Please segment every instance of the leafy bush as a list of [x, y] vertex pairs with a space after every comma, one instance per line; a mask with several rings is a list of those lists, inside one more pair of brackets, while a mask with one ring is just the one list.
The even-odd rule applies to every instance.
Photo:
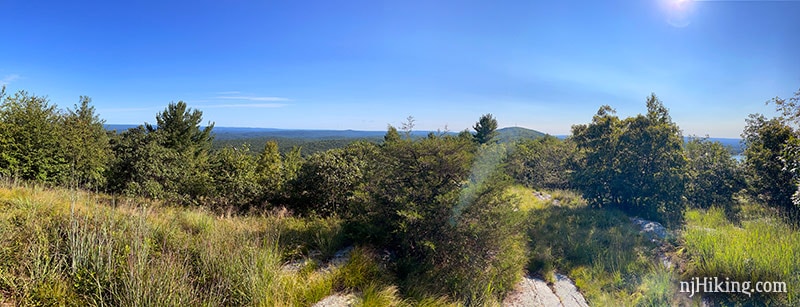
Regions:
[[717, 142], [711, 142], [706, 139], [693, 138], [685, 144], [685, 150], [688, 162], [688, 177], [686, 189], [686, 196], [689, 203], [692, 207], [706, 209], [714, 205], [724, 208], [726, 212], [732, 212], [732, 206], [734, 202], [733, 195], [746, 187], [743, 174], [739, 166], [727, 149]]
[[261, 198], [262, 190], [258, 183], [256, 169], [256, 162], [250, 152], [249, 146], [244, 146], [240, 148], [225, 148], [215, 153], [210, 160], [211, 178], [213, 181], [214, 191], [213, 195], [215, 205], [225, 207], [233, 207], [241, 211], [246, 211], [250, 206], [255, 205], [257, 201]]
[[647, 114], [621, 120], [613, 114], [614, 110], [607, 106], [601, 107], [590, 124], [573, 126], [573, 140], [585, 156], [582, 161], [582, 165], [575, 174], [574, 182], [581, 191], [588, 202], [595, 207], [612, 207], [672, 226], [680, 225], [685, 207], [684, 196], [686, 160], [682, 148], [683, 139], [679, 128], [671, 119], [667, 110], [653, 93], [647, 100]]
[[364, 173], [369, 159], [375, 154], [376, 148], [374, 144], [368, 143], [354, 143], [345, 148], [339, 149], [334, 149], [314, 154], [307, 158], [298, 171], [297, 176], [290, 184], [292, 193], [290, 201], [293, 209], [305, 214], [314, 213], [324, 216], [335, 214], [344, 215], [349, 211], [348, 205], [352, 202], [353, 198], [364, 179]]
[[505, 195], [504, 188], [511, 182], [500, 173], [506, 152], [504, 145], [481, 146], [476, 159], [475, 153], [478, 149], [471, 138], [433, 135], [419, 140], [388, 138], [368, 173], [364, 194], [360, 194], [362, 206], [353, 208], [353, 222], [359, 223], [365, 237], [360, 238], [390, 250], [397, 255], [397, 270], [405, 293], [446, 294], [452, 298], [475, 305], [494, 301], [511, 288], [521, 274], [524, 261], [525, 248], [522, 243], [520, 214], [515, 211], [514, 199]]
[[552, 136], [546, 136], [541, 138], [523, 141], [517, 144], [508, 159], [507, 168], [509, 174], [518, 182], [528, 187], [539, 189], [565, 189], [571, 186], [571, 181], [577, 161], [577, 150], [574, 143], [568, 140], [564, 141]]

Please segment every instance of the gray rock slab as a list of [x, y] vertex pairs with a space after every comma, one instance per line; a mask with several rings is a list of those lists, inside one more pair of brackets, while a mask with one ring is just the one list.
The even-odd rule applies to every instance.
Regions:
[[545, 281], [540, 279], [526, 276], [523, 280], [516, 285], [514, 290], [503, 300], [502, 306], [507, 307], [522, 307], [545, 306], [563, 306], [561, 302], [554, 292], [550, 289]]
[[557, 273], [555, 274], [556, 280], [554, 287], [554, 291], [556, 295], [560, 300], [564, 307], [588, 307], [588, 304], [585, 299], [582, 295], [577, 289], [574, 283], [567, 276]]

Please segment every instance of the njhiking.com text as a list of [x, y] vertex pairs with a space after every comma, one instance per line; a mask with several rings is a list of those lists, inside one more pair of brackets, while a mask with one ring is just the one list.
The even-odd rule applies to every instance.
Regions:
[[694, 277], [687, 281], [680, 281], [680, 292], [685, 293], [690, 293], [689, 297], [693, 297], [697, 293], [742, 293], [749, 297], [754, 293], [787, 293], [787, 286], [786, 282], [770, 281], [760, 281], [756, 282], [746, 281], [733, 281], [728, 278], [723, 279], [716, 277]]

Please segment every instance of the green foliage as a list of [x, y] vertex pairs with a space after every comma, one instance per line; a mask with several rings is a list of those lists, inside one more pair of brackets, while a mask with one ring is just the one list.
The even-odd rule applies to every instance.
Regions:
[[364, 170], [367, 165], [367, 161], [376, 151], [375, 145], [368, 143], [355, 143], [345, 148], [339, 149], [334, 149], [311, 155], [299, 169], [296, 178], [291, 182], [293, 208], [304, 213], [314, 212], [321, 215], [346, 214], [348, 207], [364, 177]]
[[788, 144], [796, 138], [794, 129], [790, 128], [781, 118], [768, 119], [761, 115], [753, 114], [748, 119], [743, 135], [746, 146], [745, 155], [745, 163], [747, 177], [751, 192], [764, 202], [773, 206], [787, 208], [792, 206], [791, 198], [796, 189], [796, 181], [792, 172], [788, 167], [787, 161], [784, 157]]
[[283, 168], [283, 179], [287, 181], [293, 180], [297, 175], [304, 161], [301, 154], [301, 148], [295, 147], [284, 155]]
[[202, 119], [202, 111], [189, 109], [183, 101], [176, 103], [170, 103], [165, 110], [156, 116], [157, 126], [148, 124], [130, 129], [112, 140], [112, 146], [116, 158], [111, 167], [111, 178], [110, 187], [112, 191], [161, 199], [168, 199], [184, 203], [198, 203], [200, 198], [213, 194], [212, 179], [209, 170], [209, 151], [212, 139], [211, 132], [213, 124], [201, 129], [199, 125]]
[[387, 132], [384, 137], [384, 143], [391, 143], [399, 141], [401, 138], [399, 133], [397, 129], [393, 126], [389, 125]]
[[475, 131], [474, 140], [479, 144], [484, 144], [488, 143], [495, 137], [498, 124], [496, 119], [490, 114], [485, 114], [480, 117], [479, 121], [475, 124], [473, 128]]
[[59, 125], [61, 117], [56, 105], [50, 103], [46, 97], [32, 95], [25, 91], [20, 91], [11, 96], [4, 97], [4, 89], [0, 97], [3, 101], [0, 105], [0, 176], [50, 183], [59, 183], [65, 180], [69, 166], [63, 150], [61, 141], [63, 132]]
[[109, 189], [114, 192], [121, 192], [132, 196], [137, 195], [157, 199], [176, 198], [177, 196], [167, 185], [174, 185], [180, 180], [181, 172], [175, 172], [182, 170], [182, 166], [178, 164], [176, 169], [172, 167], [181, 160], [179, 154], [160, 145], [157, 139], [158, 135], [150, 133], [142, 126], [128, 130], [112, 138], [111, 143], [114, 154], [114, 160], [111, 165], [109, 179]]
[[257, 182], [264, 190], [265, 195], [269, 195], [267, 198], [273, 199], [280, 194], [286, 181], [283, 169], [283, 162], [280, 154], [278, 150], [278, 146], [276, 142], [270, 141], [265, 144], [264, 150], [258, 155], [256, 167]]
[[276, 142], [280, 153], [286, 155], [297, 148], [304, 158], [305, 157], [315, 153], [337, 148], [341, 148], [355, 142], [369, 142], [377, 144], [381, 142], [383, 138], [377, 137], [345, 138], [313, 138], [291, 137], [280, 137], [266, 136], [260, 137], [246, 137], [234, 139], [214, 139], [212, 149], [217, 150], [227, 147], [238, 147], [248, 143], [253, 148], [263, 148], [267, 142], [271, 141]]
[[673, 226], [680, 223], [685, 205], [682, 199], [684, 192], [686, 160], [682, 148], [683, 141], [679, 128], [672, 122], [667, 110], [654, 94], [648, 97], [647, 106], [647, 114], [621, 120], [613, 115], [614, 110], [607, 106], [602, 107], [594, 117], [591, 124], [573, 126], [573, 140], [585, 156], [581, 169], [575, 173], [575, 182], [591, 205], [599, 207], [608, 206], [622, 209], [633, 214], [641, 215], [649, 219], [661, 221]]
[[224, 208], [233, 207], [241, 211], [245, 211], [261, 197], [262, 188], [259, 184], [257, 172], [257, 165], [255, 160], [250, 151], [249, 146], [245, 145], [240, 148], [226, 148], [219, 151], [212, 155], [210, 162], [211, 177], [213, 181], [215, 203]]
[[63, 116], [63, 137], [60, 142], [64, 147], [65, 160], [70, 164], [70, 178], [80, 186], [91, 189], [105, 187], [106, 183], [106, 175], [112, 155], [108, 134], [103, 126], [104, 122], [95, 112], [94, 107], [90, 105], [91, 99], [85, 96], [80, 96], [80, 105], [76, 105]]
[[564, 189], [570, 187], [572, 176], [579, 159], [575, 144], [570, 140], [563, 141], [553, 136], [546, 136], [538, 139], [520, 141], [514, 148], [508, 159], [507, 166], [507, 172], [518, 182], [528, 187], [540, 189]]
[[157, 125], [145, 124], [148, 132], [159, 132], [165, 136], [161, 141], [162, 146], [178, 151], [191, 150], [196, 154], [200, 154], [210, 149], [213, 138], [211, 132], [215, 124], [211, 123], [201, 130], [200, 125], [202, 121], [202, 111], [188, 108], [186, 102], [180, 101], [176, 103], [170, 103], [164, 110], [156, 115], [156, 121]]
[[733, 195], [746, 187], [743, 173], [737, 162], [726, 148], [718, 142], [712, 142], [707, 139], [692, 138], [685, 145], [685, 150], [688, 163], [688, 178], [686, 188], [686, 197], [691, 207], [708, 209], [713, 205], [720, 206], [730, 213], [734, 202]]
[[501, 193], [509, 181], [499, 173], [507, 150], [502, 145], [482, 146], [476, 159], [476, 148], [472, 139], [445, 135], [413, 140], [407, 138], [384, 143], [368, 171], [364, 191], [358, 206], [353, 207], [353, 221], [368, 231], [363, 231], [360, 238], [392, 251], [398, 255], [397, 269], [406, 293], [444, 293], [453, 298], [474, 305], [492, 302], [511, 287], [521, 275], [525, 249], [521, 241], [520, 215], [514, 213], [514, 200]]

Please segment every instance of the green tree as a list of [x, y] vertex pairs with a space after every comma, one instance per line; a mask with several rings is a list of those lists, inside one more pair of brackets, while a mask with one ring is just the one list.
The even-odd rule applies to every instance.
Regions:
[[111, 144], [114, 157], [107, 177], [109, 190], [116, 193], [122, 193], [133, 196], [142, 196], [156, 199], [177, 198], [167, 185], [177, 183], [179, 174], [170, 166], [179, 160], [175, 152], [163, 147], [157, 139], [158, 135], [149, 133], [146, 127], [142, 125], [129, 129], [111, 138]]
[[61, 115], [55, 105], [50, 103], [46, 97], [32, 95], [25, 91], [20, 91], [11, 96], [5, 96], [3, 89], [1, 96], [3, 100], [0, 106], [0, 174], [4, 176], [50, 183], [60, 183], [66, 179], [68, 166], [61, 144], [63, 133], [59, 126]]
[[156, 115], [157, 126], [146, 124], [122, 133], [112, 145], [116, 158], [111, 170], [115, 178], [111, 184], [111, 190], [150, 197], [173, 200], [182, 203], [202, 203], [204, 197], [214, 194], [213, 180], [210, 172], [209, 151], [213, 137], [211, 134], [213, 123], [201, 130], [202, 111], [189, 109], [184, 102], [170, 103], [164, 111]]
[[302, 166], [304, 160], [301, 154], [301, 147], [293, 147], [290, 151], [285, 154], [283, 160], [283, 179], [287, 182], [292, 180], [297, 177], [299, 170]]
[[479, 120], [473, 128], [476, 131], [474, 136], [475, 140], [478, 144], [484, 144], [488, 143], [493, 139], [496, 134], [496, 130], [498, 126], [497, 121], [491, 114], [486, 114], [481, 116]]
[[149, 132], [157, 132], [163, 135], [162, 146], [179, 151], [189, 150], [193, 151], [196, 156], [207, 152], [211, 147], [213, 138], [212, 131], [214, 124], [210, 123], [202, 129], [200, 127], [202, 120], [202, 111], [188, 108], [186, 102], [180, 101], [176, 103], [171, 103], [166, 107], [164, 111], [158, 113], [156, 117], [156, 126], [149, 124], [144, 124]]
[[227, 147], [217, 152], [212, 156], [210, 161], [211, 171], [211, 176], [215, 190], [214, 197], [214, 203], [224, 209], [233, 208], [241, 211], [245, 211], [258, 202], [262, 190], [258, 183], [257, 164], [250, 150], [249, 146], [246, 144], [241, 147]]
[[398, 130], [394, 127], [390, 125], [387, 132], [384, 137], [384, 143], [390, 143], [399, 141], [401, 138], [399, 133]]
[[796, 138], [796, 133], [793, 128], [786, 124], [783, 118], [768, 119], [761, 114], [751, 114], [746, 122], [746, 126], [742, 135], [746, 148], [744, 153], [747, 178], [751, 193], [766, 203], [776, 207], [792, 208], [792, 196], [796, 190], [797, 181], [795, 175], [789, 166], [792, 159], [786, 159], [786, 154], [790, 152], [789, 144], [793, 143]]
[[582, 170], [576, 173], [575, 183], [580, 187], [588, 201], [595, 206], [610, 206], [622, 209], [630, 213], [665, 222], [674, 226], [681, 222], [685, 204], [682, 199], [684, 194], [686, 161], [683, 150], [683, 138], [677, 125], [672, 122], [667, 110], [653, 93], [647, 100], [647, 114], [621, 120], [613, 115], [613, 109], [606, 106], [602, 107], [589, 125], [573, 126], [573, 139], [586, 156]]
[[349, 215], [349, 204], [353, 201], [357, 188], [362, 184], [364, 177], [364, 170], [367, 165], [367, 158], [375, 149], [375, 145], [370, 143], [355, 143], [344, 148], [330, 150], [314, 154], [307, 158], [298, 171], [297, 176], [291, 183], [292, 187], [293, 208], [304, 213], [314, 213], [325, 216], [330, 215]]
[[104, 123], [95, 112], [94, 107], [90, 105], [91, 99], [85, 96], [81, 96], [79, 105], [75, 104], [74, 109], [69, 109], [63, 118], [63, 136], [61, 144], [64, 148], [64, 155], [71, 168], [70, 173], [79, 186], [87, 188], [97, 188], [105, 186], [106, 182], [105, 176], [109, 166], [112, 153], [107, 131], [104, 127]]
[[507, 166], [508, 173], [517, 181], [528, 187], [539, 189], [564, 189], [569, 188], [578, 157], [575, 145], [572, 141], [565, 141], [549, 135], [542, 138], [521, 141], [514, 148], [508, 159]]
[[685, 145], [685, 150], [688, 162], [688, 178], [686, 188], [686, 196], [689, 203], [693, 207], [706, 209], [712, 206], [722, 207], [727, 212], [732, 213], [733, 195], [746, 187], [743, 174], [736, 160], [732, 157], [730, 152], [720, 143], [710, 141], [706, 138], [695, 138], [690, 139]]
[[283, 165], [277, 142], [273, 141], [268, 141], [265, 145], [264, 150], [259, 154], [256, 165], [257, 183], [261, 186], [266, 199], [271, 199], [279, 195], [283, 188], [285, 181], [283, 170]]
[[410, 292], [446, 293], [453, 298], [465, 300], [474, 305], [479, 305], [487, 299], [509, 289], [521, 274], [524, 261], [524, 241], [521, 237], [519, 214], [514, 212], [515, 203], [503, 193], [509, 181], [500, 171], [506, 150], [503, 145], [481, 146], [480, 154], [471, 134], [468, 138], [448, 135], [416, 139], [405, 139], [384, 143], [367, 168], [364, 184], [355, 195], [358, 201], [353, 202], [351, 223], [355, 238], [369, 241], [398, 255], [398, 273]]

